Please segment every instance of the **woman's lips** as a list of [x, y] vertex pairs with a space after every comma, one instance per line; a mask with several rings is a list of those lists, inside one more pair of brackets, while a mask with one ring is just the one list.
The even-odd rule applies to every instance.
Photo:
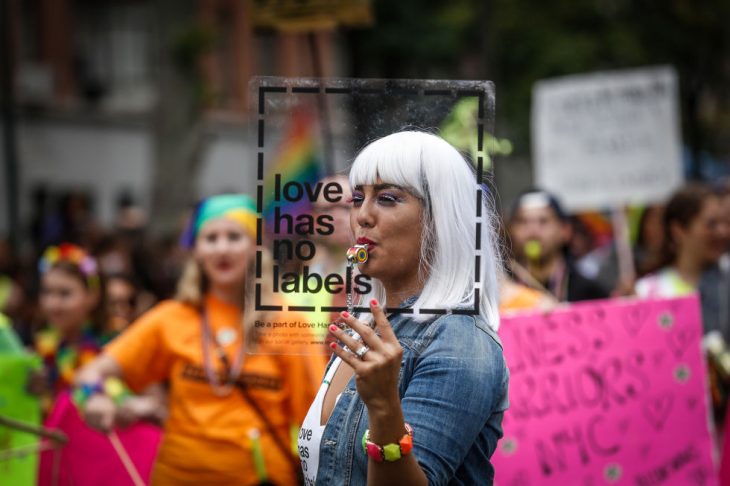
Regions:
[[232, 266], [233, 265], [229, 262], [221, 262], [215, 265], [215, 267], [219, 270], [224, 271], [230, 269]]
[[377, 246], [376, 245], [376, 243], [369, 239], [364, 237], [361, 237], [357, 239], [357, 244], [363, 245], [367, 245], [371, 247]]

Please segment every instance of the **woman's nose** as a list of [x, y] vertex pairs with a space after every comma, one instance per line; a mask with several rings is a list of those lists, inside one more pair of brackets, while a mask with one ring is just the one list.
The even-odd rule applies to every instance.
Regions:
[[356, 213], [356, 221], [359, 227], [372, 227], [374, 224], [374, 218], [372, 205], [368, 201], [364, 201], [360, 206], [360, 207], [355, 209]]

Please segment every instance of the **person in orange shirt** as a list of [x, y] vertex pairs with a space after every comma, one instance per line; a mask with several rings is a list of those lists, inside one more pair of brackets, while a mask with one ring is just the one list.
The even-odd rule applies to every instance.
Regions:
[[121, 377], [132, 390], [139, 390], [152, 383], [169, 382], [169, 414], [152, 476], [152, 484], [220, 484], [233, 485], [272, 484], [283, 485], [296, 484], [299, 467], [293, 448], [292, 431], [296, 432], [317, 389], [324, 367], [324, 357], [280, 354], [256, 345], [255, 321], [286, 320], [287, 316], [266, 315], [254, 310], [256, 213], [254, 201], [243, 195], [221, 195], [206, 199], [198, 205], [184, 240], [192, 247], [193, 255], [180, 280], [176, 300], [160, 303], [136, 321], [120, 336], [108, 345], [101, 356], [77, 375], [77, 384], [89, 394], [85, 408], [85, 418], [90, 425], [106, 432], [114, 425], [114, 402], [102, 393], [95, 393], [97, 383], [111, 376]]

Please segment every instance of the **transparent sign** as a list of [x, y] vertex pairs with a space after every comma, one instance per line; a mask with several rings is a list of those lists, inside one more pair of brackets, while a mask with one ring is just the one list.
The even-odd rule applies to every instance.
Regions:
[[[494, 115], [494, 90], [491, 82], [477, 81], [350, 79], [330, 79], [257, 77], [250, 84], [256, 146], [256, 152], [257, 208], [255, 316], [250, 353], [325, 354], [329, 326], [340, 311], [369, 312], [369, 308], [360, 305], [361, 297], [371, 291], [372, 279], [358, 271], [356, 264], [348, 266], [347, 251], [354, 243], [349, 225], [350, 191], [347, 179], [348, 169], [358, 152], [369, 142], [401, 130], [420, 130], [441, 135], [473, 162], [478, 181], [483, 181], [488, 167], [486, 145]], [[459, 309], [461, 313], [478, 314], [479, 275], [476, 271], [475, 281], [476, 295], [473, 309]], [[420, 313], [439, 315], [452, 311], [443, 309], [418, 309]], [[475, 238], [475, 266], [478, 267], [480, 240]], [[387, 309], [388, 313], [413, 312], [402, 309]], [[475, 198], [482, 197], [480, 188], [475, 190]]]

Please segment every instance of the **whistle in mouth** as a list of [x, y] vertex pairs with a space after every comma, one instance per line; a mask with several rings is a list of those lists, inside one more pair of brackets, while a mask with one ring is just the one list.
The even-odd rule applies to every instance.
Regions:
[[366, 262], [368, 258], [368, 254], [367, 245], [362, 245], [358, 244], [353, 246], [348, 249], [346, 254], [348, 262], [357, 264], [361, 264]]

